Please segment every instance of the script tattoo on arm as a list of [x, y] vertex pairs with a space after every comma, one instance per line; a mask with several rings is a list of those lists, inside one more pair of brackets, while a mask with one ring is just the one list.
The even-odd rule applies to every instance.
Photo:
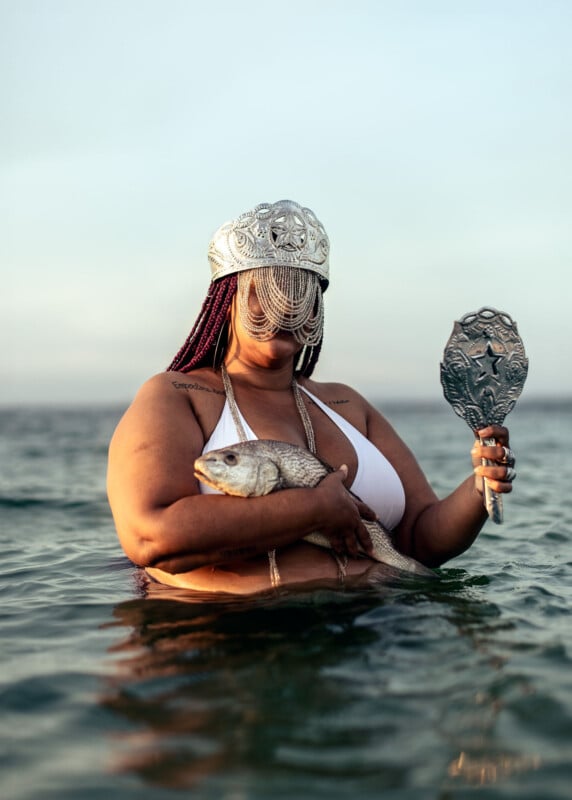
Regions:
[[225, 392], [221, 390], [208, 387], [201, 385], [195, 382], [189, 383], [174, 381], [171, 382], [175, 389], [191, 390], [202, 391], [216, 394], [224, 396]]

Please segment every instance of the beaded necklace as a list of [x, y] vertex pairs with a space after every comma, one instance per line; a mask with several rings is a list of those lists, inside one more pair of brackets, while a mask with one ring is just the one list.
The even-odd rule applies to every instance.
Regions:
[[[291, 386], [298, 411], [306, 434], [308, 449], [315, 455], [316, 451], [315, 436], [311, 420], [307, 409], [303, 401], [299, 387], [295, 377], [293, 377]], [[241, 420], [232, 385], [224, 362], [221, 366], [221, 372], [224, 389], [234, 423], [241, 441], [246, 441], [247, 437]], [[268, 554], [271, 584], [273, 588], [277, 588], [280, 584], [280, 576], [276, 559], [276, 550], [272, 549]]]
[[[302, 397], [298, 383], [293, 376], [291, 385], [295, 401], [306, 435], [308, 449], [315, 455], [316, 451], [315, 436], [311, 420], [309, 414]], [[239, 413], [231, 381], [225, 366], [224, 362], [221, 366], [221, 372], [224, 390], [228, 401], [231, 414], [241, 441], [246, 441], [247, 437]]]

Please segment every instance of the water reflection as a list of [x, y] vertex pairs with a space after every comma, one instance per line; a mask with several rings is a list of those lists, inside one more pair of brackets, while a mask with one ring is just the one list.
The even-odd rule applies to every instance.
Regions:
[[496, 783], [500, 780], [507, 778], [514, 774], [540, 768], [541, 761], [538, 756], [501, 755], [485, 757], [473, 757], [462, 751], [458, 758], [450, 764], [448, 772], [451, 777], [465, 779], [468, 783], [482, 785]]
[[[190, 787], [209, 774], [244, 769], [267, 770], [283, 743], [283, 733], [293, 725], [304, 727], [315, 716], [339, 706], [339, 687], [322, 675], [323, 670], [347, 649], [366, 647], [376, 634], [368, 629], [352, 630], [352, 619], [357, 609], [344, 595], [326, 592], [298, 597], [294, 603], [287, 598], [204, 603], [198, 597], [182, 592], [177, 600], [157, 599], [157, 590], [153, 587], [154, 597], [123, 602], [115, 608], [115, 623], [131, 630], [128, 636], [114, 648], [117, 672], [109, 679], [103, 703], [133, 724], [133, 731], [122, 736], [114, 768], [138, 773], [147, 781], [173, 787]], [[159, 592], [159, 597], [173, 596], [173, 592]]]
[[269, 797], [276, 783], [297, 796], [320, 796], [326, 786], [333, 798], [350, 785], [363, 797], [376, 796], [380, 790], [431, 782], [434, 787], [495, 782], [538, 765], [538, 757], [511, 751], [495, 730], [506, 701], [533, 690], [523, 677], [507, 672], [507, 655], [491, 644], [505, 625], [496, 606], [474, 597], [469, 580], [449, 570], [450, 578], [439, 586], [353, 593], [327, 590], [222, 602], [153, 585], [143, 597], [118, 604], [112, 624], [127, 629], [127, 635], [113, 648], [114, 670], [107, 678], [102, 703], [128, 724], [114, 744], [114, 769], [135, 774], [151, 785], [182, 789], [206, 784], [220, 798], [230, 786]]

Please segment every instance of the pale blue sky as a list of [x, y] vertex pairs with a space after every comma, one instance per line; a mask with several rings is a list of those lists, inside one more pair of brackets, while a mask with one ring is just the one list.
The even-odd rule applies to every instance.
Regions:
[[0, 336], [2, 341], [0, 403], [128, 401], [145, 378], [164, 368], [182, 343], [200, 307], [208, 285], [207, 245], [215, 227], [260, 202], [291, 198], [311, 207], [327, 228], [331, 242], [331, 286], [326, 296], [326, 345], [315, 377], [349, 382], [372, 398], [440, 398], [439, 362], [454, 319], [489, 304], [516, 318], [531, 363], [526, 395], [572, 395], [571, 345], [572, 235], [572, 3], [567, 0], [393, 0], [295, 0], [291, 2], [154, 0], [0, 0]]

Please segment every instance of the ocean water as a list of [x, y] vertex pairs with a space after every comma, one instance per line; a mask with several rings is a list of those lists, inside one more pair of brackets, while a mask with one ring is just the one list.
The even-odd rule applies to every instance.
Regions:
[[[106, 446], [122, 408], [0, 410], [0, 536], [2, 557], [0, 591], [0, 795], [8, 800], [90, 798], [154, 800], [182, 796], [211, 800], [378, 798], [406, 799], [516, 798], [570, 800], [572, 789], [572, 402], [533, 403], [522, 400], [508, 419], [519, 470], [514, 492], [505, 502], [505, 523], [489, 523], [471, 550], [443, 567], [439, 583], [412, 582], [356, 591], [283, 591], [279, 596], [220, 601], [155, 586], [151, 590], [119, 549], [105, 496]], [[415, 452], [439, 494], [447, 493], [469, 469], [470, 432], [443, 401], [443, 405], [386, 407], [390, 419]]]

